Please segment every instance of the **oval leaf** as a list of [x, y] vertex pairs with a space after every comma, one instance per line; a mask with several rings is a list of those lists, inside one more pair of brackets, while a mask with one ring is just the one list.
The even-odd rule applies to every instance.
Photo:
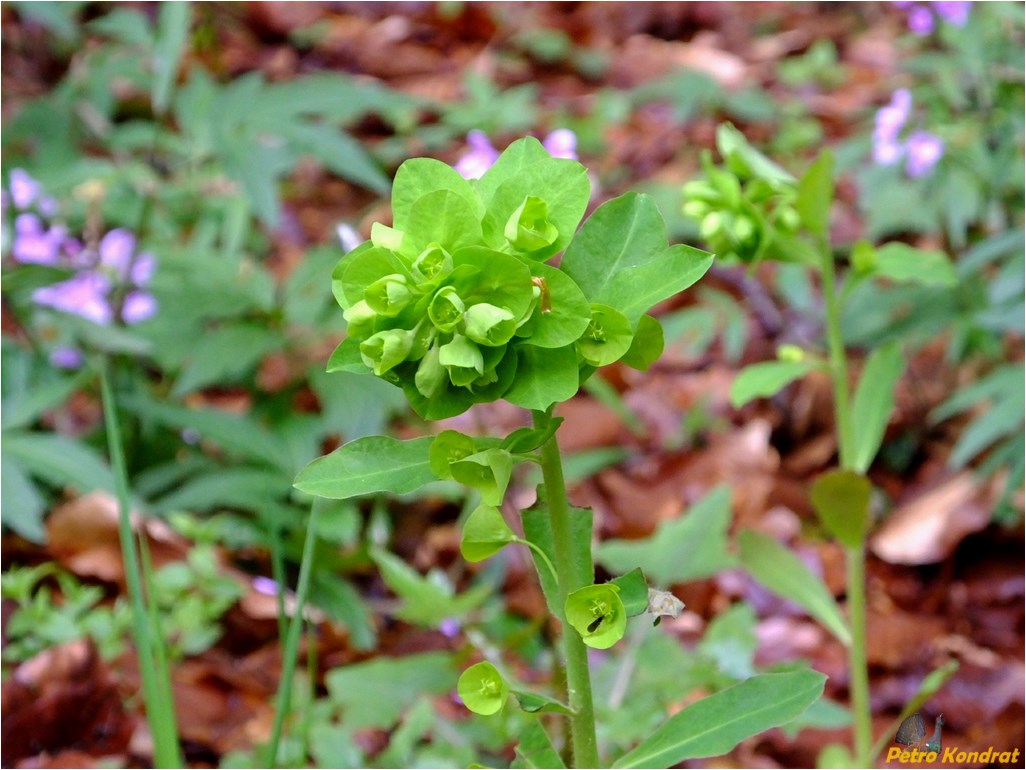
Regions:
[[864, 541], [868, 524], [872, 485], [863, 475], [848, 470], [837, 470], [820, 475], [812, 485], [810, 496], [814, 507], [821, 521], [834, 538], [848, 548], [858, 548]]
[[468, 562], [477, 562], [489, 558], [515, 539], [515, 536], [497, 508], [482, 504], [470, 514], [464, 526], [460, 549], [463, 556]]
[[905, 358], [899, 343], [888, 343], [875, 350], [867, 360], [859, 380], [852, 407], [852, 415], [854, 455], [852, 459], [852, 467], [859, 473], [866, 473], [881, 444], [894, 403], [894, 387], [905, 368]]
[[789, 550], [765, 534], [751, 530], [742, 530], [738, 536], [741, 563], [745, 570], [771, 591], [798, 604], [846, 645], [850, 645], [852, 637], [836, 602], [820, 578], [813, 574], [803, 562]]
[[333, 452], [312, 462], [298, 474], [294, 482], [296, 488], [306, 493], [322, 497], [342, 499], [380, 492], [403, 494], [411, 492], [436, 479], [429, 462], [429, 449], [434, 439], [427, 437], [404, 441], [382, 436], [371, 436], [349, 442]]
[[687, 759], [717, 756], [727, 753], [744, 739], [796, 718], [821, 696], [827, 676], [811, 670], [757, 675], [741, 683], [707, 697], [683, 709], [662, 725], [648, 738], [614, 763], [613, 768], [668, 768]]
[[811, 361], [769, 361], [748, 366], [740, 372], [733, 382], [730, 391], [731, 405], [736, 409], [756, 398], [773, 396], [791, 382], [804, 376], [818, 367], [818, 362]]

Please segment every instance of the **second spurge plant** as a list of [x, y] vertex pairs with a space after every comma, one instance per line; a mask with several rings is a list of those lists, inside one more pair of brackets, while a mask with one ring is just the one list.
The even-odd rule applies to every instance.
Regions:
[[[328, 371], [371, 372], [402, 388], [414, 410], [429, 421], [455, 416], [474, 404], [503, 399], [533, 412], [533, 425], [503, 437], [472, 437], [447, 429], [436, 436], [403, 441], [380, 436], [357, 439], [308, 465], [295, 480], [298, 489], [321, 497], [346, 498], [381, 492], [408, 493], [437, 478], [452, 478], [478, 491], [481, 504], [466, 521], [461, 551], [471, 562], [488, 558], [512, 542], [531, 547], [550, 611], [562, 622], [568, 702], [521, 690], [499, 672], [499, 659], [470, 667], [457, 687], [467, 707], [484, 715], [496, 712], [512, 693], [525, 711], [553, 711], [569, 715], [573, 762], [586, 768], [599, 766], [586, 646], [609, 648], [623, 636], [627, 617], [646, 611], [649, 590], [639, 569], [606, 584], [594, 585], [590, 512], [568, 507], [552, 407], [572, 397], [597, 368], [618, 361], [644, 371], [663, 352], [662, 326], [646, 311], [696, 282], [710, 266], [714, 256], [686, 245], [667, 245], [664, 222], [651, 198], [630, 192], [603, 205], [577, 231], [591, 195], [586, 169], [574, 160], [552, 158], [538, 141], [528, 138], [513, 143], [479, 180], [466, 180], [446, 164], [430, 159], [410, 159], [398, 169], [392, 193], [393, 226], [374, 224], [371, 239], [343, 257], [332, 274], [332, 288], [347, 321], [347, 336], [331, 356]], [[755, 704], [763, 716], [746, 721], [744, 735], [753, 734], [797, 715], [820, 695], [823, 679], [817, 673], [803, 671], [760, 676], [701, 702], [706, 716], [678, 714], [618, 763], [618, 767], [678, 761], [728, 751], [744, 734], [714, 729], [719, 697]], [[521, 512], [525, 539], [516, 536], [499, 511], [515, 464], [538, 462], [544, 478], [538, 506]], [[547, 262], [562, 252], [558, 267]]]

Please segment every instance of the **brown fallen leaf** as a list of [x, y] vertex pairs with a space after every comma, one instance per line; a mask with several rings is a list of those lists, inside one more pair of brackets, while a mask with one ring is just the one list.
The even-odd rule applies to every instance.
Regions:
[[870, 540], [870, 548], [874, 554], [891, 563], [913, 565], [937, 563], [950, 556], [966, 535], [980, 531], [990, 522], [990, 508], [983, 499], [984, 495], [979, 483], [970, 471], [965, 471], [941, 483], [898, 507]]
[[21, 664], [2, 685], [2, 747], [0, 757], [5, 767], [10, 767], [24, 759], [43, 753], [53, 754], [66, 750], [84, 751], [95, 756], [123, 753], [127, 748], [134, 721], [124, 710], [120, 694], [112, 673], [89, 640], [77, 640], [44, 651]]

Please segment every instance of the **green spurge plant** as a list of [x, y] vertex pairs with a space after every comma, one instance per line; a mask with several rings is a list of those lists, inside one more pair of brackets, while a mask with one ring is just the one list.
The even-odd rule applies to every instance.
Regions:
[[[533, 423], [502, 437], [472, 437], [452, 430], [403, 442], [382, 435], [357, 439], [308, 465], [296, 478], [296, 488], [319, 497], [346, 498], [380, 492], [407, 493], [434, 479], [453, 479], [475, 490], [481, 502], [465, 522], [461, 553], [470, 561], [486, 560], [511, 543], [530, 547], [550, 612], [561, 622], [566, 695], [530, 692], [511, 679], [496, 655], [466, 669], [457, 688], [467, 708], [485, 716], [500, 711], [512, 693], [523, 711], [563, 713], [569, 721], [570, 741], [562, 753], [578, 767], [600, 767], [587, 648], [609, 648], [623, 637], [629, 617], [643, 614], [649, 606], [648, 585], [637, 568], [607, 583], [595, 584], [591, 512], [569, 507], [552, 407], [572, 397], [597, 368], [618, 361], [644, 371], [662, 352], [662, 327], [647, 310], [696, 282], [712, 264], [712, 255], [685, 245], [668, 246], [662, 219], [652, 199], [632, 192], [603, 204], [577, 231], [591, 195], [586, 169], [574, 160], [552, 158], [537, 140], [529, 138], [514, 142], [479, 180], [468, 181], [447, 165], [432, 159], [410, 159], [398, 169], [392, 194], [393, 226], [374, 225], [371, 239], [342, 258], [333, 274], [333, 290], [348, 323], [347, 336], [329, 359], [329, 371], [372, 372], [402, 388], [415, 411], [429, 421], [460, 414], [473, 405], [501, 399], [532, 411]], [[748, 736], [795, 718], [820, 695], [825, 677], [807, 669], [755, 676], [687, 707], [614, 763], [616, 767], [669, 766], [688, 758], [723, 754]], [[500, 510], [515, 465], [528, 462], [540, 465], [543, 481], [536, 505], [519, 512], [524, 538], [517, 537]], [[556, 756], [549, 738], [539, 743], [537, 730], [529, 730], [517, 751], [549, 764]], [[558, 267], [548, 261], [563, 252]]]
[[818, 369], [829, 374], [833, 385], [836, 430], [840, 468], [817, 477], [809, 493], [824, 530], [846, 550], [848, 615], [846, 619], [824, 584], [798, 558], [767, 535], [744, 529], [738, 538], [740, 560], [745, 569], [768, 588], [798, 603], [848, 647], [854, 731], [853, 752], [840, 745], [828, 746], [819, 759], [821, 767], [870, 767], [897, 727], [954, 673], [954, 663], [941, 667], [924, 680], [916, 697], [891, 727], [873, 745], [866, 658], [865, 583], [865, 544], [871, 521], [872, 485], [866, 474], [880, 447], [894, 403], [894, 389], [905, 367], [905, 356], [898, 340], [881, 345], [867, 356], [852, 397], [841, 317], [843, 302], [855, 288], [870, 281], [952, 288], [957, 279], [954, 267], [944, 252], [920, 250], [896, 241], [876, 247], [862, 240], [848, 250], [849, 269], [839, 283], [829, 234], [829, 217], [834, 195], [833, 157], [825, 150], [798, 179], [755, 150], [732, 125], [720, 127], [716, 141], [723, 165], [714, 165], [708, 154], [704, 159], [705, 177], [684, 186], [684, 213], [701, 219], [702, 233], [721, 248], [725, 257], [750, 264], [764, 258], [797, 262], [819, 273], [823, 294], [826, 356], [788, 344], [778, 349], [778, 360], [755, 364], [744, 369], [732, 384], [731, 401], [736, 408], [756, 398], [772, 396], [792, 382]]

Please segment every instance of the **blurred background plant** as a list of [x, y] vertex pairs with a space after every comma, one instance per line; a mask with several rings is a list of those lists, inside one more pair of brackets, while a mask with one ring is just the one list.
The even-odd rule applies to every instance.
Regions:
[[[966, 12], [926, 3], [792, 8], [663, 4], [665, 8], [442, 3], [424, 7], [194, 4], [179, 28], [152, 5], [12, 2], [3, 5], [2, 460], [6, 671], [57, 644], [86, 636], [113, 662], [126, 637], [120, 580], [81, 570], [53, 507], [93, 490], [113, 491], [92, 364], [98, 354], [112, 359], [134, 503], [147, 521], [168, 520], [184, 544], [156, 561], [163, 629], [178, 657], [175, 693], [236, 694], [241, 714], [266, 724], [278, 649], [305, 534], [308, 501], [290, 487], [296, 470], [343, 441], [389, 430], [406, 437], [424, 430], [396, 389], [369, 376], [324, 373], [324, 361], [345, 330], [325, 283], [341, 253], [335, 229], [345, 223], [355, 247], [382, 210], [392, 172], [407, 157], [430, 154], [454, 163], [469, 152], [471, 131], [499, 150], [518, 136], [570, 130], [602, 200], [634, 187], [658, 199], [672, 239], [697, 242], [700, 225], [680, 214], [680, 186], [701, 173], [701, 151], [713, 148], [715, 126], [728, 119], [781, 166], [801, 169], [824, 143], [834, 146], [841, 177], [834, 237], [846, 255], [859, 236], [948, 252], [959, 276], [955, 291], [901, 283], [857, 286], [846, 299], [845, 343], [860, 350], [899, 340], [911, 357], [874, 479], [898, 505], [894, 519], [940, 489], [948, 538], [895, 535], [868, 566], [895, 589], [886, 598], [949, 641], [966, 630], [953, 619], [981, 612], [971, 644], [1005, 653], [1022, 633], [1008, 628], [1005, 594], [968, 609], [927, 598], [929, 586], [961, 579], [975, 591], [973, 554], [1000, 551], [1005, 531], [1021, 546], [1023, 439], [1023, 8], [1015, 3], [976, 3]], [[828, 422], [815, 381], [741, 416], [726, 403], [730, 380], [741, 365], [770, 357], [779, 345], [818, 340], [819, 290], [798, 264], [746, 268], [721, 260], [700, 292], [660, 307], [668, 354], [647, 376], [616, 369], [567, 406], [568, 468], [578, 498], [602, 516], [597, 562], [614, 572], [619, 548], [636, 547], [667, 565], [660, 581], [689, 604], [684, 616], [595, 661], [609, 749], [624, 749], [693, 691], [716, 689], [788, 658], [808, 657], [830, 670], [799, 610], [769, 598], [739, 572], [728, 546], [711, 547], [732, 520], [764, 523], [829, 579], [837, 559], [804, 530], [809, 511], [792, 490], [829, 462]], [[468, 648], [494, 639], [525, 681], [551, 669], [537, 596], [523, 588], [524, 565], [512, 556], [469, 569], [458, 557], [456, 528], [475, 503], [441, 482], [417, 496], [327, 506], [318, 519], [307, 669], [296, 674], [294, 727], [282, 753], [297, 765], [358, 766], [509, 764], [511, 741], [539, 727], [523, 714], [465, 721], [450, 689]], [[775, 734], [739, 750], [744, 761], [814, 762], [818, 734], [844, 728], [843, 687], [833, 689], [794, 744]], [[209, 732], [210, 716], [182, 724], [189, 759], [235, 766], [258, 763], [266, 730]], [[907, 691], [891, 655], [876, 661], [882, 703], [891, 708]], [[462, 417], [461, 430], [493, 433], [518, 419], [498, 406]], [[995, 695], [985, 707], [954, 704], [967, 723], [1002, 725]], [[980, 483], [960, 497], [950, 488], [966, 465], [1000, 486], [991, 497]], [[874, 130], [883, 125], [892, 144], [901, 157], [889, 164], [874, 163]], [[694, 505], [720, 481], [734, 486], [730, 500]], [[685, 672], [678, 683], [659, 676], [667, 659]], [[684, 550], [711, 554], [705, 563], [679, 565]]]

